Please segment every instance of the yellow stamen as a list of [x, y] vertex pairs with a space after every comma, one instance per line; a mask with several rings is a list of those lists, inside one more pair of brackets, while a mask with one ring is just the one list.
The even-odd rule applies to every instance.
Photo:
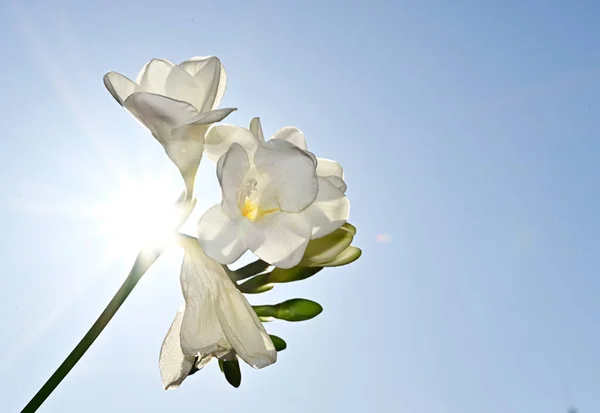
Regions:
[[260, 210], [257, 204], [249, 200], [246, 200], [241, 208], [241, 212], [243, 216], [254, 222], [258, 219], [270, 213], [279, 211], [278, 208], [269, 209], [265, 210]]

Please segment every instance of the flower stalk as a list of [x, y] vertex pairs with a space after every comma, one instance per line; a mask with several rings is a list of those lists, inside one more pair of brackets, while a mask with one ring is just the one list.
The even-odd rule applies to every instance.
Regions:
[[119, 289], [90, 329], [63, 362], [24, 408], [21, 413], [31, 413], [36, 411], [45, 401], [77, 363], [87, 351], [107, 325], [130, 294], [141, 278], [160, 255], [162, 250], [152, 249], [154, 250], [142, 249], [138, 254], [129, 274]]

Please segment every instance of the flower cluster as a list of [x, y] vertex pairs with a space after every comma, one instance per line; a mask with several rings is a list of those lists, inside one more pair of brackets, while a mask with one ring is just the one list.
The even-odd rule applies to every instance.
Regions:
[[[216, 165], [216, 174], [222, 190], [222, 200], [203, 214], [198, 222], [196, 237], [178, 234], [177, 238], [184, 251], [180, 280], [184, 302], [175, 317], [161, 348], [159, 366], [165, 388], [175, 388], [215, 357], [230, 384], [238, 387], [241, 380], [238, 358], [255, 368], [262, 368], [277, 362], [277, 353], [286, 347], [285, 341], [266, 332], [263, 323], [274, 318], [290, 321], [303, 321], [314, 317], [322, 311], [320, 304], [304, 299], [293, 299], [274, 305], [251, 306], [243, 295], [267, 291], [277, 283], [297, 281], [310, 277], [326, 267], [345, 265], [359, 258], [361, 250], [351, 245], [357, 229], [348, 223], [349, 207], [342, 167], [337, 162], [317, 157], [308, 150], [304, 134], [296, 127], [283, 127], [265, 140], [259, 117], [252, 119], [248, 128], [218, 123], [236, 109], [216, 109], [225, 91], [226, 73], [218, 57], [210, 56], [189, 59], [177, 65], [163, 59], [153, 59], [142, 68], [135, 82], [116, 72], [106, 73], [103, 83], [116, 101], [126, 109], [149, 130], [181, 173], [186, 193], [177, 204], [184, 213], [180, 223], [188, 218], [195, 204], [193, 193], [196, 174], [204, 152]], [[227, 268], [249, 250], [259, 259], [235, 272]]]

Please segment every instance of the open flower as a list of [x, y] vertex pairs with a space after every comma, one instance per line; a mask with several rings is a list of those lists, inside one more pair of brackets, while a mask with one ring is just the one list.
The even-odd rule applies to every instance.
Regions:
[[232, 282], [222, 266], [205, 255], [200, 246], [195, 240], [182, 236], [182, 243], [185, 251], [181, 272], [181, 283], [185, 304], [179, 309], [162, 345], [159, 361], [159, 366], [163, 383], [166, 389], [177, 387], [192, 372], [203, 367], [214, 357], [227, 360], [239, 357], [252, 367], [260, 369], [276, 362], [277, 357], [275, 348], [258, 317], [243, 295]]
[[207, 134], [205, 150], [210, 159], [217, 160], [217, 174], [222, 190], [222, 202], [208, 210], [200, 219], [198, 226], [198, 239], [208, 256], [223, 264], [234, 263], [248, 248], [264, 261], [281, 268], [289, 268], [299, 263], [310, 239], [325, 236], [338, 228], [347, 220], [349, 212], [349, 202], [344, 193], [346, 188], [341, 167], [333, 161], [316, 159], [313, 154], [307, 151], [304, 136], [298, 128], [288, 127], [278, 130], [270, 140], [265, 142], [259, 120], [254, 118], [250, 130], [231, 125], [214, 125]]
[[226, 75], [220, 61], [216, 56], [193, 58], [177, 65], [163, 59], [153, 59], [142, 68], [135, 82], [116, 72], [109, 72], [104, 77], [104, 84], [113, 97], [146, 127], [161, 144], [169, 157], [173, 161], [180, 171], [185, 183], [187, 198], [191, 197], [196, 173], [203, 153], [205, 134], [210, 124], [222, 120], [235, 109], [216, 109], [224, 93], [226, 82]]

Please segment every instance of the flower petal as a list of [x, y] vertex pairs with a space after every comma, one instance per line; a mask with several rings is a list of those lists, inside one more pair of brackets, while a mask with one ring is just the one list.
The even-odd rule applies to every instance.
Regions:
[[226, 337], [239, 357], [251, 366], [258, 369], [263, 368], [276, 362], [277, 356], [274, 345], [255, 312], [246, 299], [229, 279], [219, 284], [219, 296], [217, 308], [217, 314]]
[[280, 212], [269, 214], [256, 222], [244, 221], [244, 227], [241, 231], [245, 243], [252, 252], [264, 261], [280, 268], [291, 268], [300, 262], [311, 237], [312, 231], [311, 224], [303, 214]]
[[315, 171], [316, 165], [313, 155], [291, 143], [280, 139], [271, 139], [260, 146], [256, 151], [254, 158], [257, 171], [268, 176], [271, 189], [277, 194], [280, 208], [287, 212], [299, 212], [313, 202], [318, 192], [318, 185], [317, 176]]
[[343, 169], [340, 164], [332, 160], [327, 159], [323, 158], [318, 158], [317, 168], [317, 172], [318, 176], [324, 177], [335, 176], [343, 179]]
[[236, 218], [241, 215], [238, 204], [239, 195], [243, 185], [243, 180], [249, 169], [250, 163], [247, 153], [241, 145], [234, 143], [223, 156], [222, 166], [217, 169], [217, 176], [222, 189], [222, 204], [225, 211], [230, 218]]
[[197, 232], [198, 240], [207, 255], [221, 264], [230, 264], [238, 260], [247, 249], [245, 244], [239, 235], [239, 221], [235, 219], [232, 220], [223, 209], [221, 205], [215, 205], [206, 212], [200, 219], [197, 226]]
[[172, 69], [175, 65], [170, 61], [163, 59], [153, 59], [145, 64], [137, 76], [136, 83], [140, 85], [140, 90], [143, 91], [163, 95], [167, 95], [165, 87], [166, 85], [167, 79]]
[[233, 143], [237, 143], [245, 149], [249, 156], [253, 155], [260, 143], [258, 139], [250, 130], [229, 124], [219, 124], [211, 127], [207, 134], [205, 142], [205, 151], [209, 159], [215, 162], [224, 154], [228, 151], [230, 147]]
[[197, 82], [203, 92], [204, 99], [202, 105], [197, 108], [202, 111], [208, 111], [213, 109], [218, 106], [225, 91], [227, 77], [223, 65], [217, 57], [212, 56], [206, 57], [196, 57], [182, 62], [179, 66], [191, 75]]
[[347, 185], [343, 179], [336, 176], [329, 176], [324, 178], [326, 179], [330, 182], [343, 193], [345, 193], [347, 189]]
[[180, 279], [182, 291], [185, 301], [185, 311], [182, 318], [180, 335], [182, 352], [187, 355], [197, 355], [201, 358], [208, 355], [214, 355], [218, 357], [229, 352], [231, 347], [221, 327], [216, 310], [216, 302], [220, 299], [218, 284], [222, 282], [219, 278], [224, 271], [218, 263], [207, 258], [199, 244], [190, 240], [184, 247], [184, 254]]
[[123, 105], [123, 102], [133, 93], [139, 88], [137, 84], [132, 81], [128, 78], [116, 72], [110, 72], [104, 75], [103, 81], [105, 86], [109, 92], [117, 102], [121, 105]]
[[303, 133], [297, 128], [288, 126], [280, 129], [275, 132], [271, 139], [279, 139], [290, 142], [295, 145], [301, 149], [306, 150], [307, 148], [305, 137]]
[[320, 238], [334, 231], [346, 222], [349, 216], [349, 210], [350, 206], [348, 198], [333, 184], [325, 178], [318, 177], [319, 187], [318, 194], [314, 202], [302, 212], [307, 218], [313, 227], [312, 239]]
[[191, 197], [193, 190], [194, 179], [203, 153], [204, 145], [204, 136], [208, 128], [208, 125], [189, 125], [190, 121], [198, 114], [195, 108], [188, 103], [176, 100], [157, 94], [142, 92], [136, 92], [125, 100], [124, 105], [130, 112], [148, 128], [163, 147], [169, 157], [179, 169], [186, 185], [187, 196]]
[[123, 106], [127, 109], [147, 127], [155, 134], [162, 138], [167, 139], [172, 129], [181, 126], [189, 124], [191, 120], [198, 114], [197, 110], [189, 103], [173, 99], [159, 94], [144, 92], [135, 92], [128, 97], [124, 102]]
[[258, 138], [260, 142], [265, 142], [263, 131], [260, 120], [260, 118], [256, 117], [251, 120], [250, 125], [250, 131]]
[[197, 115], [190, 119], [190, 123], [194, 125], [203, 125], [210, 124], [221, 121], [231, 113], [238, 109], [234, 108], [223, 108], [205, 112], [201, 112], [197, 114]]
[[178, 311], [172, 324], [171, 325], [162, 345], [159, 358], [159, 367], [162, 380], [165, 390], [177, 388], [189, 374], [194, 364], [195, 355], [185, 355], [181, 349], [180, 338], [180, 334], [185, 305], [183, 305]]

